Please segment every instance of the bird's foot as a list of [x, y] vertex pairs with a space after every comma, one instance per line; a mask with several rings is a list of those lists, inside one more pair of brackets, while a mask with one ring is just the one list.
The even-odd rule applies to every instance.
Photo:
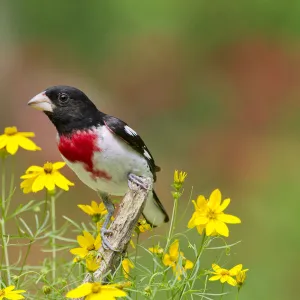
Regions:
[[110, 243], [107, 238], [107, 236], [109, 236], [113, 234], [113, 231], [109, 230], [105, 228], [101, 228], [101, 233], [102, 245], [105, 250], [110, 250], [116, 252], [120, 252], [120, 251], [112, 247]]
[[134, 174], [130, 173], [128, 176], [128, 183], [130, 188], [132, 186], [131, 183], [134, 183], [140, 187], [146, 190], [150, 190], [152, 189], [152, 185], [147, 182], [145, 182], [144, 177], [138, 176]]

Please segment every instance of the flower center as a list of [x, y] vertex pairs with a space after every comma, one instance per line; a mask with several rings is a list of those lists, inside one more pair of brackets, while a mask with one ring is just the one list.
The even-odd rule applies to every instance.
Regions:
[[211, 219], [216, 219], [216, 213], [212, 210], [209, 209], [208, 213], [207, 214], [208, 218]]
[[101, 290], [101, 285], [98, 283], [93, 283], [92, 289], [92, 293], [99, 293]]
[[5, 291], [4, 290], [0, 290], [0, 297], [5, 296]]
[[95, 248], [94, 244], [87, 247], [87, 249], [88, 251], [92, 251], [96, 249]]
[[229, 274], [228, 270], [223, 270], [225, 271], [221, 271], [221, 274], [222, 276], [229, 275]]
[[45, 163], [43, 167], [45, 172], [45, 173], [50, 174], [51, 174], [53, 170], [53, 166], [52, 163], [48, 162], [46, 163]]
[[16, 127], [15, 126], [13, 127], [6, 127], [4, 133], [6, 134], [4, 135], [8, 135], [10, 136], [14, 135], [18, 132]]

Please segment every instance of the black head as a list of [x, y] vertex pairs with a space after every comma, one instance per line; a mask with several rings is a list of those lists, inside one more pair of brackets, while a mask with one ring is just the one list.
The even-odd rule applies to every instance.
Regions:
[[75, 130], [86, 129], [99, 124], [102, 120], [101, 115], [103, 115], [96, 107], [90, 99], [80, 90], [69, 86], [55, 86], [48, 88], [43, 92], [37, 95], [28, 102], [29, 105], [36, 109], [44, 111], [44, 112], [55, 126], [60, 134], [68, 134]]

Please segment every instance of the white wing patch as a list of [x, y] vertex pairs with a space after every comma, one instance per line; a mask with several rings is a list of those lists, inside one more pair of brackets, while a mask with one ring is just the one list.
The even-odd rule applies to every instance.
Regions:
[[144, 156], [150, 160], [151, 160], [151, 157], [148, 151], [146, 150], [144, 150]]
[[133, 129], [126, 125], [124, 128], [127, 133], [132, 136], [137, 136], [137, 134]]

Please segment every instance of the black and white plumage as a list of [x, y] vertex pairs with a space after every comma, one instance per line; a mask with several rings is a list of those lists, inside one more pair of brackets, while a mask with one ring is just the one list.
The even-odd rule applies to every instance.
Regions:
[[[156, 174], [160, 169], [155, 163], [150, 152], [139, 135], [122, 120], [99, 111], [86, 95], [81, 91], [73, 87], [65, 86], [55, 86], [47, 89], [30, 100], [28, 104], [33, 107], [44, 112], [55, 126], [58, 132], [58, 148], [69, 167], [74, 171], [81, 181], [94, 190], [100, 193], [104, 203], [107, 207], [110, 216], [113, 212], [113, 206], [107, 196], [109, 195], [124, 196], [128, 189], [128, 180], [138, 180], [138, 176], [149, 177], [156, 181]], [[143, 213], [147, 221], [155, 227], [169, 220], [167, 213], [153, 189], [149, 194]], [[103, 235], [104, 246], [110, 248]], [[108, 233], [104, 225], [103, 234]], [[110, 218], [109, 216], [105, 225], [107, 225]]]

